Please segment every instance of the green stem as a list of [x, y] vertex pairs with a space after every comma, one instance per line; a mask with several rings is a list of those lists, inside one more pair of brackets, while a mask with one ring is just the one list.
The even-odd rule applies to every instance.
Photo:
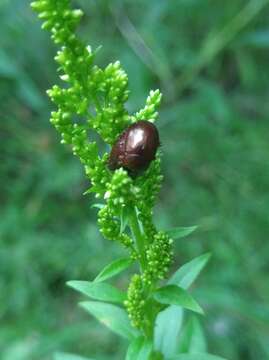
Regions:
[[[146, 249], [145, 238], [143, 234], [143, 230], [141, 229], [141, 225], [138, 219], [136, 209], [133, 210], [129, 218], [129, 225], [135, 241], [136, 246], [139, 256], [139, 260], [142, 274], [145, 271], [147, 267], [146, 255], [145, 253]], [[157, 314], [155, 312], [151, 302], [148, 302], [152, 290], [155, 286], [155, 284], [145, 286], [144, 291], [145, 300], [147, 303], [147, 310], [145, 315], [148, 320], [145, 324], [144, 331], [145, 336], [149, 339], [153, 339], [153, 332], [155, 319]]]
[[145, 245], [145, 241], [143, 234], [141, 230], [140, 224], [138, 219], [136, 210], [134, 208], [134, 210], [130, 216], [129, 221], [129, 225], [134, 238], [139, 256], [140, 263], [141, 267], [141, 270], [144, 271], [146, 267]]

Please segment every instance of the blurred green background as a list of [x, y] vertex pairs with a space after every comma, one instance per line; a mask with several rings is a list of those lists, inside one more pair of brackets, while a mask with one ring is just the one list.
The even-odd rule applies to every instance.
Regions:
[[[134, 112], [142, 105], [150, 89], [160, 87], [164, 95], [158, 126], [162, 140], [164, 183], [155, 213], [156, 222], [161, 229], [177, 226], [200, 225], [196, 233], [176, 244], [177, 265], [209, 250], [214, 256], [192, 291], [208, 314], [202, 321], [208, 340], [209, 351], [234, 360], [269, 360], [269, 223], [268, 219], [269, 207], [268, 123], [269, 117], [269, 1], [217, 0], [124, 0], [106, 1], [82, 0], [76, 2], [86, 13], [80, 28], [81, 36], [94, 47], [104, 45], [96, 58], [100, 66], [119, 59], [129, 75], [131, 94], [127, 107]], [[81, 164], [66, 147], [60, 145], [58, 135], [48, 121], [52, 107], [44, 91], [58, 81], [54, 60], [55, 48], [30, 9], [27, 0], [0, 0], [0, 171], [1, 175], [0, 212], [0, 360], [50, 360], [54, 351], [63, 350], [103, 359], [122, 359], [127, 346], [76, 306], [80, 296], [66, 287], [65, 282], [71, 279], [92, 279], [105, 263], [124, 253], [117, 244], [107, 242], [99, 235], [96, 223], [96, 211], [90, 208], [93, 198], [81, 195], [88, 186]]]

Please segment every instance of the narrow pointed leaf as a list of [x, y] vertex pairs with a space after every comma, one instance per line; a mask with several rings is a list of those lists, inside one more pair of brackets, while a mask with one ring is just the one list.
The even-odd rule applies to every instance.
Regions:
[[95, 359], [91, 359], [83, 357], [76, 355], [65, 353], [56, 353], [53, 358], [55, 360], [93, 360]]
[[127, 313], [121, 308], [114, 305], [100, 302], [90, 301], [88, 302], [83, 302], [79, 304], [83, 308], [97, 319], [103, 324], [107, 326], [110, 330], [123, 337], [131, 340], [139, 334], [135, 329], [131, 327]]
[[182, 354], [171, 357], [167, 360], [227, 360], [223, 358], [218, 356], [205, 353], [195, 353], [193, 354]]
[[[91, 209], [92, 208], [102, 209], [105, 205], [101, 203], [95, 203], [91, 205]], [[87, 194], [87, 192], [83, 193], [86, 194]]]
[[121, 303], [125, 300], [126, 296], [126, 294], [109, 284], [103, 283], [99, 283], [83, 281], [68, 281], [67, 285], [80, 292], [87, 296], [88, 296], [96, 300]]
[[167, 230], [166, 231], [166, 232], [170, 238], [171, 237], [173, 240], [177, 240], [181, 238], [185, 237], [189, 235], [197, 229], [197, 226], [192, 226], [188, 227], [177, 227]]
[[159, 303], [171, 305], [177, 305], [182, 307], [193, 311], [198, 313], [203, 314], [203, 310], [202, 309], [199, 305], [186, 290], [175, 285], [168, 285], [163, 287], [156, 290], [153, 296]]
[[148, 360], [150, 357], [152, 350], [153, 347], [152, 342], [146, 339], [141, 336], [141, 337], [136, 338], [130, 345], [127, 352], [126, 359], [127, 360]]
[[171, 305], [167, 308], [158, 314], [155, 325], [154, 334], [154, 347], [162, 353], [167, 356], [171, 356], [176, 353], [176, 350], [178, 342], [178, 335], [180, 331], [182, 325], [183, 319], [183, 308], [178, 306]]
[[[154, 343], [156, 348], [168, 356], [175, 354], [178, 338], [180, 331], [182, 323], [183, 313], [183, 309], [178, 306], [171, 305], [157, 316], [155, 328], [154, 339]], [[186, 264], [181, 267], [171, 278], [167, 284], [172, 284], [177, 285], [185, 289], [189, 288], [195, 280], [206, 264], [210, 257], [208, 253], [198, 257]]]
[[[92, 193], [92, 188], [91, 187], [84, 192], [83, 191], [83, 195], [87, 195]], [[95, 206], [90, 206], [93, 207]]]
[[199, 352], [202, 353], [206, 353], [207, 349], [207, 347], [205, 337], [201, 326], [197, 318], [196, 317], [192, 317], [188, 322], [184, 328], [182, 334], [180, 335], [178, 351], [180, 353], [195, 353]]
[[198, 276], [207, 263], [211, 255], [210, 253], [206, 253], [206, 254], [200, 256], [185, 264], [176, 271], [172, 276], [168, 282], [170, 284], [178, 285], [184, 289], [188, 289], [192, 284]]
[[112, 262], [106, 266], [105, 267], [98, 275], [95, 279], [94, 282], [101, 282], [108, 279], [113, 277], [117, 275], [129, 267], [133, 262], [134, 261], [128, 258], [121, 258]]
[[126, 228], [128, 224], [129, 220], [129, 214], [128, 212], [124, 207], [121, 212], [120, 221], [120, 233], [122, 234]]

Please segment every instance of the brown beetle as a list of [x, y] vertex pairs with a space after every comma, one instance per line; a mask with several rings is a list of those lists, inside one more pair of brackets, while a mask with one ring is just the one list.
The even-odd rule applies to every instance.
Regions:
[[147, 169], [151, 161], [155, 159], [156, 152], [160, 144], [158, 131], [154, 124], [148, 121], [142, 120], [129, 126], [119, 137], [112, 148], [108, 163], [109, 170], [114, 170], [122, 167], [128, 171], [131, 176], [135, 176]]

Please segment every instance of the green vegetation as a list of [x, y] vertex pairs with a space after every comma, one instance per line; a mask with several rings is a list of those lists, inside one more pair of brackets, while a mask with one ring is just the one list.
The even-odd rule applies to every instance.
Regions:
[[[267, 119], [269, 111], [266, 100], [268, 79], [267, 63], [268, 37], [268, 7], [266, 1], [237, 1], [218, 4], [198, 0], [172, 2], [152, 1], [115, 1], [112, 8], [109, 2], [78, 1], [86, 14], [81, 28], [81, 36], [94, 47], [103, 44], [103, 49], [98, 52], [98, 61], [103, 64], [120, 59], [130, 79], [131, 93], [127, 108], [132, 112], [140, 108], [150, 88], [160, 87], [165, 95], [158, 124], [163, 146], [163, 168], [166, 180], [155, 213], [160, 229], [182, 224], [198, 223], [199, 229], [188, 238], [177, 242], [178, 263], [210, 250], [214, 258], [193, 292], [207, 312], [204, 322], [210, 351], [231, 359], [264, 359], [268, 357], [268, 304], [269, 290], [266, 276], [269, 252], [267, 240], [268, 227], [267, 214], [268, 210], [267, 187], [269, 176], [267, 166]], [[75, 307], [76, 297], [64, 284], [69, 279], [93, 279], [99, 269], [118, 255], [125, 256], [116, 244], [108, 243], [99, 235], [95, 225], [96, 211], [89, 208], [89, 197], [80, 195], [90, 186], [85, 182], [82, 169], [66, 148], [58, 146], [58, 139], [48, 123], [50, 104], [43, 95], [45, 90], [57, 81], [53, 61], [54, 49], [35, 21], [26, 1], [13, 1], [0, 3], [0, 15], [2, 32], [0, 65], [1, 83], [1, 195], [2, 201], [0, 231], [1, 235], [1, 249], [0, 256], [1, 278], [0, 284], [1, 304], [0, 350], [4, 359], [49, 359], [53, 351], [62, 350], [95, 356], [99, 359], [120, 359], [126, 348], [92, 319], [88, 319]]]

